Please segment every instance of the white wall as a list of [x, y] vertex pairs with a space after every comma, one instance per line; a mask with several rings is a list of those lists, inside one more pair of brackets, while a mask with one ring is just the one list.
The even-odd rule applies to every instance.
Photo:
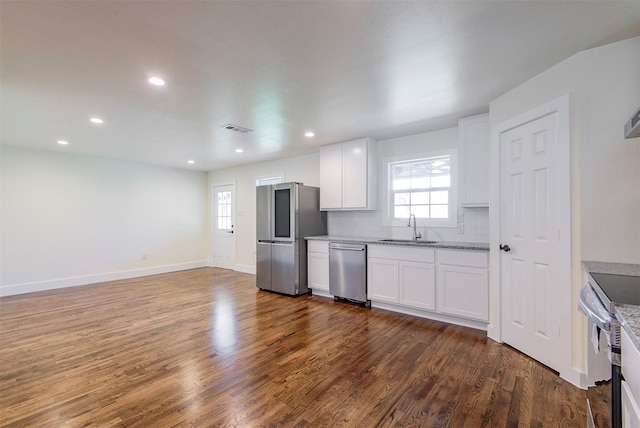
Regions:
[[[387, 187], [385, 171], [387, 161], [394, 157], [405, 156], [418, 156], [449, 149], [457, 149], [458, 141], [458, 134], [457, 127], [397, 138], [379, 141], [378, 146], [377, 184], [378, 188], [378, 210], [369, 212], [360, 211], [344, 212], [330, 212], [328, 216], [328, 223], [330, 234], [338, 236], [380, 237], [404, 239], [410, 239], [412, 234], [411, 229], [407, 227], [394, 227], [386, 224], [384, 216], [387, 199]], [[489, 208], [465, 208], [461, 210], [464, 215], [464, 233], [460, 234], [456, 228], [417, 227], [424, 239], [442, 241], [489, 242]]]
[[[572, 161], [572, 301], [571, 306], [573, 326], [573, 364], [576, 370], [584, 371], [587, 335], [585, 317], [577, 311], [577, 295], [583, 284], [580, 260], [591, 260], [630, 263], [640, 263], [640, 138], [625, 140], [623, 136], [623, 125], [640, 105], [640, 37], [579, 53], [508, 92], [491, 103], [490, 108], [491, 123], [493, 127], [504, 121], [568, 93], [571, 101], [572, 119], [571, 129]], [[492, 272], [498, 272], [496, 263], [492, 261]]]
[[208, 258], [212, 259], [213, 240], [211, 227], [213, 219], [213, 187], [217, 185], [235, 184], [236, 188], [236, 270], [248, 272], [255, 272], [255, 227], [256, 223], [255, 190], [256, 179], [283, 174], [286, 181], [294, 181], [303, 183], [310, 186], [319, 186], [319, 153], [308, 155], [255, 164], [245, 165], [237, 167], [213, 171], [208, 174], [208, 191], [207, 216], [209, 227], [207, 234], [208, 247], [209, 251]]
[[1, 217], [0, 294], [5, 295], [135, 276], [206, 265], [206, 173], [182, 170], [100, 158], [19, 148], [4, 145], [0, 147], [1, 160]]

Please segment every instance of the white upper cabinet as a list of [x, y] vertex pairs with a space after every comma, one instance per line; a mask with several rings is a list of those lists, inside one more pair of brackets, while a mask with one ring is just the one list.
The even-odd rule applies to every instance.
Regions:
[[328, 146], [322, 146], [320, 150], [320, 206], [322, 210], [335, 209], [342, 209], [342, 145], [330, 145]]
[[490, 127], [488, 114], [483, 114], [460, 119], [458, 123], [458, 145], [459, 167], [459, 198], [461, 207], [489, 207], [490, 171]]
[[364, 138], [348, 142], [324, 146], [320, 147], [320, 209], [325, 210], [374, 210], [376, 206], [376, 142], [368, 138]]

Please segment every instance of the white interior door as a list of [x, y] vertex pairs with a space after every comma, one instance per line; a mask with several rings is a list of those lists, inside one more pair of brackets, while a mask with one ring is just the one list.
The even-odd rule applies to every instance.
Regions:
[[570, 233], [568, 221], [570, 205], [568, 200], [569, 188], [569, 174], [564, 173], [570, 168], [568, 153], [568, 141], [559, 141], [559, 112], [555, 112], [522, 124], [500, 134], [500, 220], [502, 317], [503, 341], [557, 371], [563, 370], [563, 360], [570, 351], [570, 325], [562, 326], [566, 321], [566, 314], [571, 313], [570, 290], [570, 249], [566, 243]]
[[235, 227], [236, 221], [235, 215], [236, 211], [235, 202], [235, 185], [231, 184], [232, 185], [214, 186], [214, 234], [213, 238], [214, 260], [214, 266], [229, 269], [234, 269], [236, 262], [236, 231]]

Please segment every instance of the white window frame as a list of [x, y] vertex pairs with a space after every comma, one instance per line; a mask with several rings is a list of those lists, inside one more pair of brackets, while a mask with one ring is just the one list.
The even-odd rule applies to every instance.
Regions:
[[406, 227], [409, 219], [394, 219], [393, 215], [394, 205], [392, 201], [393, 195], [391, 179], [391, 164], [399, 162], [408, 162], [442, 156], [450, 156], [451, 170], [451, 183], [449, 191], [448, 219], [432, 219], [418, 218], [416, 223], [417, 227], [430, 227], [457, 228], [457, 194], [458, 182], [457, 178], [458, 174], [457, 149], [449, 149], [422, 153], [410, 154], [386, 158], [383, 161], [385, 180], [384, 196], [385, 216], [385, 225], [396, 227]]
[[257, 186], [259, 186], [269, 184], [274, 184], [283, 183], [285, 180], [285, 175], [283, 174], [270, 174], [272, 175], [267, 175], [256, 177], [255, 183], [257, 188]]

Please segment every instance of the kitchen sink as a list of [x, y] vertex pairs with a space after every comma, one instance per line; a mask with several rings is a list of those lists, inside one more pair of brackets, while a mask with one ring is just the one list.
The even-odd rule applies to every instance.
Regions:
[[380, 242], [401, 243], [422, 244], [434, 244], [438, 242], [436, 241], [427, 241], [421, 240], [401, 239], [381, 239]]

